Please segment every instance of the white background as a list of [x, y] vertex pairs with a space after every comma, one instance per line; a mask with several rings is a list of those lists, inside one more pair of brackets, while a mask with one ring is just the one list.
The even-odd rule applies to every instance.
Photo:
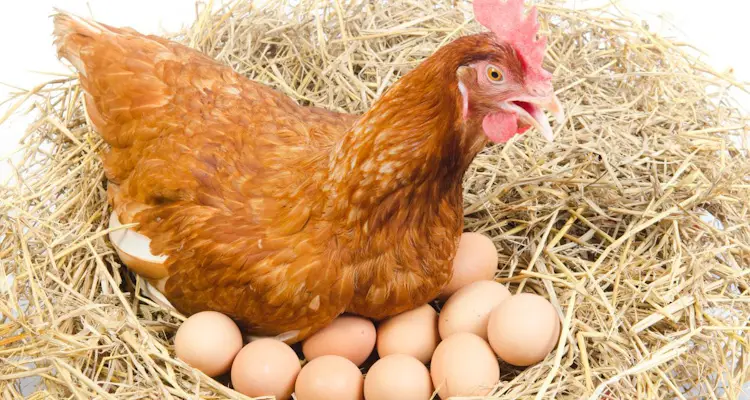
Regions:
[[[195, 4], [193, 0], [38, 0], [32, 1], [4, 0], [13, 5], [5, 4], [0, 16], [0, 103], [14, 89], [3, 84], [29, 89], [51, 77], [40, 73], [70, 73], [57, 59], [51, 41], [52, 24], [50, 17], [55, 7], [84, 16], [92, 16], [99, 21], [116, 26], [129, 26], [144, 33], [174, 32], [189, 24], [195, 18]], [[708, 53], [708, 61], [716, 68], [722, 70], [732, 67], [740, 80], [750, 80], [750, 57], [747, 50], [747, 15], [750, 15], [750, 2], [739, 0], [688, 1], [678, 0], [620, 0], [616, 6], [646, 20], [653, 29], [665, 35], [686, 40]], [[11, 172], [8, 162], [2, 160], [17, 150], [19, 141], [31, 117], [16, 118], [0, 126], [0, 185]], [[578, 8], [609, 4], [609, 0], [567, 0], [569, 6]], [[4, 114], [8, 104], [0, 107], [0, 117]]]

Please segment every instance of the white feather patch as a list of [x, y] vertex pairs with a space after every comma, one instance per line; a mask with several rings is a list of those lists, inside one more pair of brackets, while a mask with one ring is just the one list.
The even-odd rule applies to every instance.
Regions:
[[155, 255], [150, 252], [150, 244], [151, 240], [147, 237], [130, 229], [118, 229], [121, 225], [117, 213], [113, 210], [110, 217], [109, 228], [114, 229], [109, 233], [110, 241], [116, 245], [124, 252], [145, 261], [155, 263], [164, 263], [168, 257], [164, 255]]
[[468, 111], [469, 97], [468, 90], [464, 84], [462, 83], [464, 82], [459, 82], [458, 85], [459, 90], [462, 96], [462, 108], [463, 116], [464, 120], [468, 118]]
[[144, 280], [144, 292], [157, 304], [161, 306], [166, 309], [174, 310], [177, 311], [174, 307], [164, 295], [157, 289], [146, 280]]

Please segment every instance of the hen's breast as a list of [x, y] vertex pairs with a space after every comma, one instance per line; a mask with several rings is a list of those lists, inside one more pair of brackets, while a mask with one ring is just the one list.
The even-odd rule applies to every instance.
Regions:
[[461, 192], [457, 191], [450, 196], [440, 199], [423, 199], [418, 203], [402, 203], [388, 223], [368, 234], [360, 232], [354, 250], [355, 256], [352, 266], [355, 272], [354, 294], [347, 311], [376, 319], [382, 319], [420, 306], [436, 298], [444, 286], [450, 281], [452, 274], [452, 263], [463, 227]]

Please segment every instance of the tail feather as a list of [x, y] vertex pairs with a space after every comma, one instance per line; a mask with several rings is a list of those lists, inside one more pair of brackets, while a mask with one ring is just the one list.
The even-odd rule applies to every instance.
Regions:
[[86, 69], [84, 64], [81, 60], [81, 51], [84, 46], [94, 40], [94, 38], [106, 32], [111, 33], [111, 29], [92, 20], [87, 19], [62, 11], [57, 10], [53, 17], [54, 30], [53, 31], [54, 43], [57, 49], [58, 57], [68, 60], [79, 73], [86, 75]]

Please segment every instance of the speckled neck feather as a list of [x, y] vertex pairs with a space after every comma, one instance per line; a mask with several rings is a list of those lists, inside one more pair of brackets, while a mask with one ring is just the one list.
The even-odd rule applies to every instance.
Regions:
[[[331, 198], [331, 211], [337, 214], [349, 229], [353, 224], [366, 223], [365, 228], [372, 230], [399, 211], [389, 208], [400, 202], [393, 199], [398, 197], [416, 202], [407, 210], [399, 210], [409, 215], [402, 217], [412, 223], [417, 223], [431, 215], [438, 200], [460, 192], [463, 175], [473, 159], [486, 143], [486, 138], [481, 132], [478, 121], [462, 119], [463, 106], [456, 75], [458, 67], [470, 60], [471, 54], [455, 50], [485, 39], [481, 36], [460, 39], [443, 48], [393, 85], [334, 147], [330, 160], [328, 181], [325, 187]], [[458, 195], [456, 207], [462, 206]]]

